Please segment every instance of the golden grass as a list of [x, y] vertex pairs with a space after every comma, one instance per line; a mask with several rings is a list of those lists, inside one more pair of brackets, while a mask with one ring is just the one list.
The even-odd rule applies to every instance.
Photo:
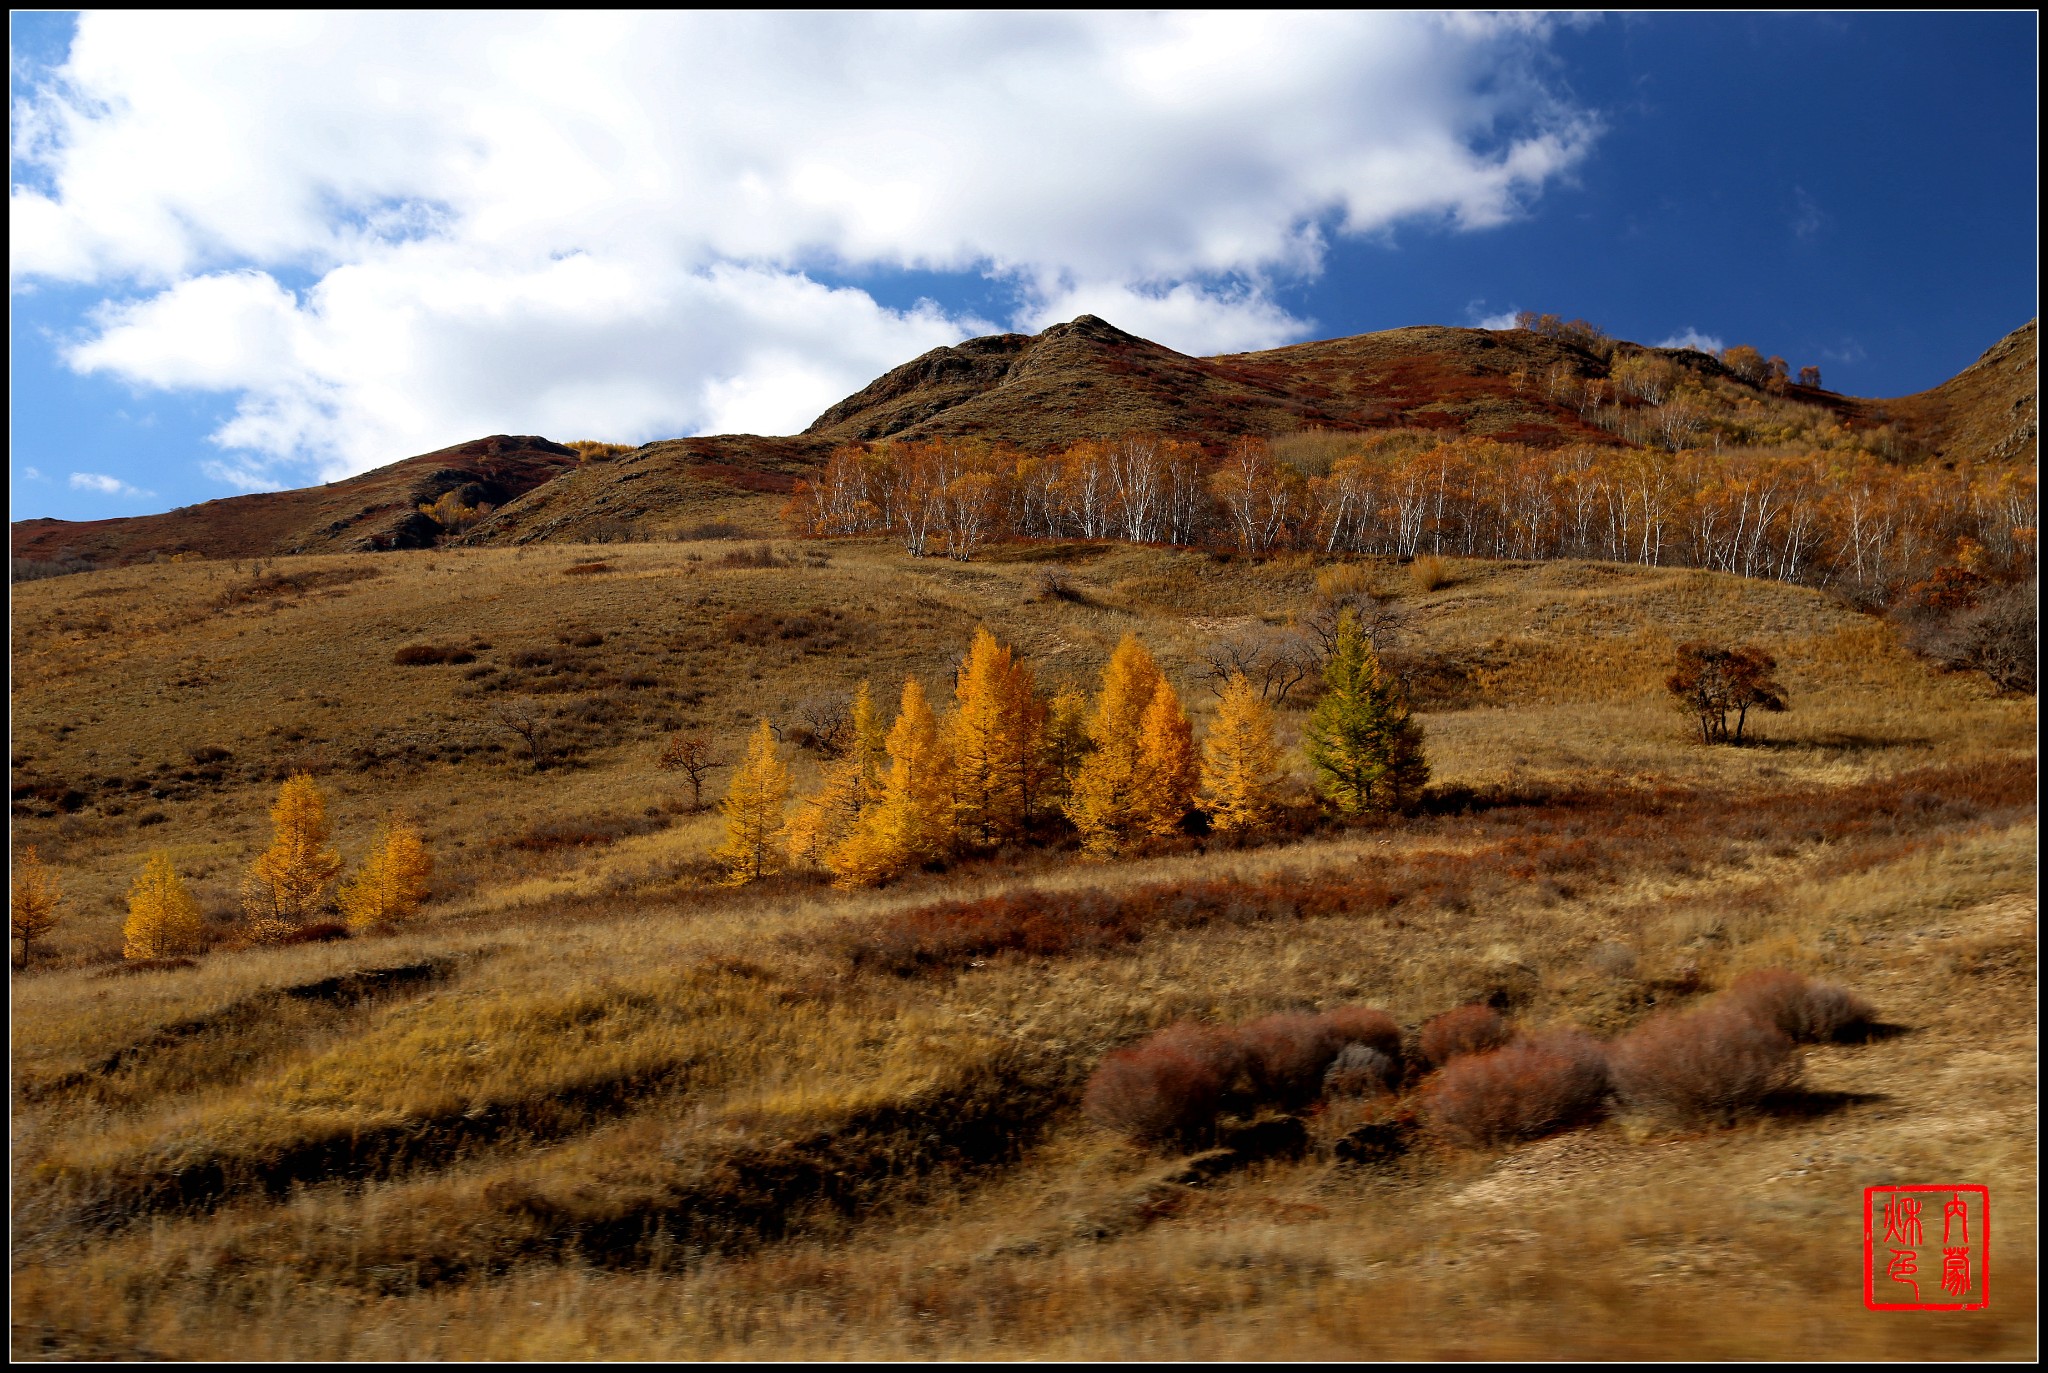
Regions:
[[[935, 691], [982, 620], [1053, 678], [1089, 679], [1125, 629], [1142, 633], [1201, 713], [1197, 651], [1222, 625], [1283, 622], [1318, 595], [1313, 560], [1229, 561], [1152, 549], [1090, 550], [1067, 566], [1085, 601], [1036, 597], [1032, 560], [913, 564], [881, 545], [835, 544], [829, 566], [716, 567], [719, 545], [606, 546], [607, 576], [563, 576], [589, 549], [447, 551], [369, 559], [383, 574], [249, 609], [211, 610], [244, 574], [201, 563], [87, 574], [17, 588], [16, 770], [89, 792], [76, 814], [17, 817], [74, 894], [53, 968], [15, 979], [16, 1357], [341, 1358], [2023, 1356], [2032, 1349], [2034, 819], [2024, 803], [1903, 807], [1872, 833], [1735, 835], [1515, 875], [1516, 808], [1104, 865], [1026, 853], [851, 895], [799, 877], [725, 893], [701, 877], [717, 818], [685, 815], [652, 760], [671, 718], [736, 745], [760, 710], [914, 671]], [[1471, 664], [1469, 703], [1423, 715], [1439, 782], [1508, 793], [1569, 789], [1737, 799], [1700, 814], [1763, 814], [1933, 767], [1963, 778], [2033, 758], [2033, 706], [1907, 656], [1882, 628], [1807, 592], [1682, 571], [1461, 563], [1450, 585], [1405, 589], [1411, 651]], [[1079, 1119], [1077, 1087], [1104, 1053], [1182, 1016], [1231, 1023], [1279, 1010], [1379, 1004], [1409, 1028], [1455, 1003], [1499, 993], [1527, 1025], [1576, 1024], [1605, 1035], [1765, 965], [1845, 984], [1910, 1034], [1807, 1052], [1810, 1099], [1731, 1130], [1675, 1135], [1626, 1119], [1507, 1152], [1425, 1147], [1381, 1168], [1341, 1164], [1330, 1147], [1371, 1105], [1316, 1116], [1307, 1160], [1258, 1165], [1203, 1185]], [[397, 729], [450, 732], [474, 710], [460, 666], [396, 667], [397, 645], [481, 641], [480, 659], [547, 701], [615, 703], [572, 767], [535, 775], [503, 749], [326, 773], [343, 850], [353, 859], [388, 808], [421, 817], [444, 878], [425, 922], [387, 938], [208, 955], [196, 969], [106, 976], [128, 878], [145, 849], [168, 844], [217, 908], [263, 840], [271, 771], [312, 747], [335, 761]], [[1310, 885], [1468, 868], [1465, 892], [1306, 920], [1218, 921], [1054, 959], [1001, 956], [918, 980], [853, 969], [839, 950], [848, 930], [933, 900], [1231, 882]], [[1941, 1177], [1988, 1183], [2000, 1214], [1993, 1311], [1968, 1321], [1882, 1317], [1861, 1309], [1857, 1204], [1865, 1184]], [[1763, 748], [1693, 748], [1658, 679], [1672, 639], [1715, 633], [1776, 653], [1795, 709], [1765, 721]], [[591, 847], [534, 852], [500, 842], [543, 821], [608, 818], [653, 826]], [[433, 973], [351, 1000], [332, 979], [427, 965]], [[136, 802], [98, 782], [142, 771], [173, 795]], [[732, 629], [746, 616], [811, 617], [797, 637]], [[1630, 819], [1595, 807], [1581, 821], [1589, 844]], [[522, 650], [571, 660], [553, 674], [511, 666]], [[190, 752], [211, 744], [233, 755], [212, 780]]]

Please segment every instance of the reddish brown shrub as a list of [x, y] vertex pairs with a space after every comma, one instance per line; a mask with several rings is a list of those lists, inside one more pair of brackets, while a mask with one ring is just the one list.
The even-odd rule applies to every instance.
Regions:
[[1212, 1124], [1224, 1097], [1243, 1072], [1245, 1054], [1235, 1035], [1192, 1022], [1180, 1022], [1129, 1048], [1110, 1053], [1097, 1068], [1083, 1092], [1082, 1111], [1090, 1120], [1148, 1142], [1183, 1142]]
[[1769, 1093], [1794, 1085], [1801, 1067], [1791, 1038], [1735, 1005], [1718, 1005], [1682, 1015], [1659, 1015], [1632, 1031], [1616, 1045], [1610, 1058], [1616, 1094], [1631, 1108], [1675, 1122], [1724, 1122], [1754, 1107]]
[[1237, 1033], [1246, 1054], [1253, 1089], [1261, 1098], [1295, 1105], [1313, 1098], [1320, 1090], [1324, 1074], [1342, 1046], [1327, 1017], [1308, 1013], [1284, 1012], [1263, 1017], [1241, 1026]]
[[405, 645], [394, 652], [392, 661], [397, 665], [408, 666], [419, 666], [449, 664], [464, 664], [474, 662], [476, 655], [470, 650], [456, 646], [429, 644]]
[[1816, 982], [1787, 969], [1766, 969], [1741, 974], [1731, 986], [1726, 1002], [1765, 1024], [1773, 1026], [1797, 1042], [1822, 1042], [1871, 1022], [1875, 1013], [1867, 1003], [1837, 985]]
[[1576, 1031], [1555, 1031], [1520, 1039], [1492, 1052], [1457, 1056], [1437, 1075], [1426, 1102], [1432, 1124], [1452, 1139], [1476, 1145], [1537, 1137], [1587, 1120], [1599, 1111], [1607, 1090], [1607, 1068], [1604, 1045]]
[[1513, 1032], [1510, 1023], [1489, 1006], [1474, 1004], [1456, 1008], [1432, 1018], [1421, 1027], [1418, 1047], [1424, 1060], [1432, 1066], [1440, 1068], [1459, 1056], [1483, 1053], [1500, 1047], [1508, 1042]]

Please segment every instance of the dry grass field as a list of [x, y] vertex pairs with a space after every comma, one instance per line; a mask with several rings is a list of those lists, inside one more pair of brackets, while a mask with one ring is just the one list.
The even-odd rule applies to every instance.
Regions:
[[[892, 545], [707, 542], [167, 563], [83, 573], [14, 588], [14, 835], [59, 872], [69, 917], [13, 991], [13, 1350], [16, 1358], [2029, 1358], [2035, 1351], [2035, 703], [1911, 656], [1887, 627], [1807, 590], [1692, 571], [1451, 561], [1432, 578], [1366, 563], [1366, 579], [1401, 615], [1392, 653], [1413, 683], [1435, 785], [1420, 815], [1237, 847], [1188, 839], [1113, 865], [1021, 848], [856, 894], [799, 873], [732, 891], [713, 882], [720, 823], [653, 761], [671, 731], [700, 731], [732, 759], [762, 713], [780, 725], [867, 676], [886, 700], [907, 673], [950, 700], [953, 665], [983, 622], [1053, 682], [1089, 685], [1124, 632], [1145, 638], [1203, 726], [1215, 705], [1201, 666], [1210, 643], [1310, 611], [1318, 565], [1103, 545], [1001, 547], [972, 564], [908, 559]], [[1473, 1148], [1405, 1127], [1428, 1090], [1314, 1106], [1300, 1158], [1146, 1150], [1082, 1116], [1080, 1089], [1104, 1055], [1182, 1017], [1229, 1025], [1277, 1011], [1377, 1005], [1403, 1025], [1485, 998], [1527, 1027], [1576, 1026], [1606, 1038], [1767, 966], [1815, 975], [1868, 999], [1882, 1032], [1804, 1049], [1804, 1084], [1727, 1128], [1676, 1128], [1622, 1113], [1525, 1145]], [[403, 933], [278, 948], [235, 948], [236, 883], [264, 842], [277, 782], [300, 767], [318, 775], [351, 864], [388, 814], [414, 819], [436, 857], [435, 898]], [[1913, 1181], [1987, 1184], [1994, 1213], [1989, 1311], [1877, 1314], [1862, 1304], [1862, 1189]], [[1705, 748], [1662, 690], [1676, 641], [1749, 641], [1774, 653], [1793, 709], [1762, 719], [1752, 746]], [[191, 967], [127, 971], [119, 958], [127, 886], [152, 849], [170, 851], [221, 940]], [[945, 937], [926, 907], [1002, 897], [1064, 918], [1062, 938], [1028, 948]], [[536, 771], [507, 714], [539, 717], [552, 765]], [[1376, 1123], [1408, 1143], [1375, 1158], [1349, 1145]], [[817, 778], [816, 755], [789, 745], [800, 792]], [[1307, 691], [1280, 713], [1291, 744]]]

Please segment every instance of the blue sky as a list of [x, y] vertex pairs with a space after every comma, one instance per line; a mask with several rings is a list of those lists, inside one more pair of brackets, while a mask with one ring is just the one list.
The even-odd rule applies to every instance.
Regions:
[[493, 431], [636, 441], [695, 432], [788, 432], [894, 363], [976, 332], [1037, 328], [1086, 310], [1190, 353], [1232, 351], [1419, 323], [1482, 324], [1523, 308], [1583, 317], [1626, 339], [1749, 342], [1858, 395], [1899, 395], [1941, 382], [2037, 311], [2036, 19], [2032, 14], [1626, 16], [1584, 22], [1408, 15], [266, 16], [12, 16], [12, 515], [91, 519], [330, 478]]

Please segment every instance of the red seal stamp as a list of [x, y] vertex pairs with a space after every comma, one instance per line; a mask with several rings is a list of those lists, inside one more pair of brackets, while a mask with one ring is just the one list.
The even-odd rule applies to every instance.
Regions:
[[1872, 1186], [1865, 1191], [1865, 1302], [1871, 1310], [1978, 1310], [1988, 1307], [1988, 1189], [1982, 1185]]

